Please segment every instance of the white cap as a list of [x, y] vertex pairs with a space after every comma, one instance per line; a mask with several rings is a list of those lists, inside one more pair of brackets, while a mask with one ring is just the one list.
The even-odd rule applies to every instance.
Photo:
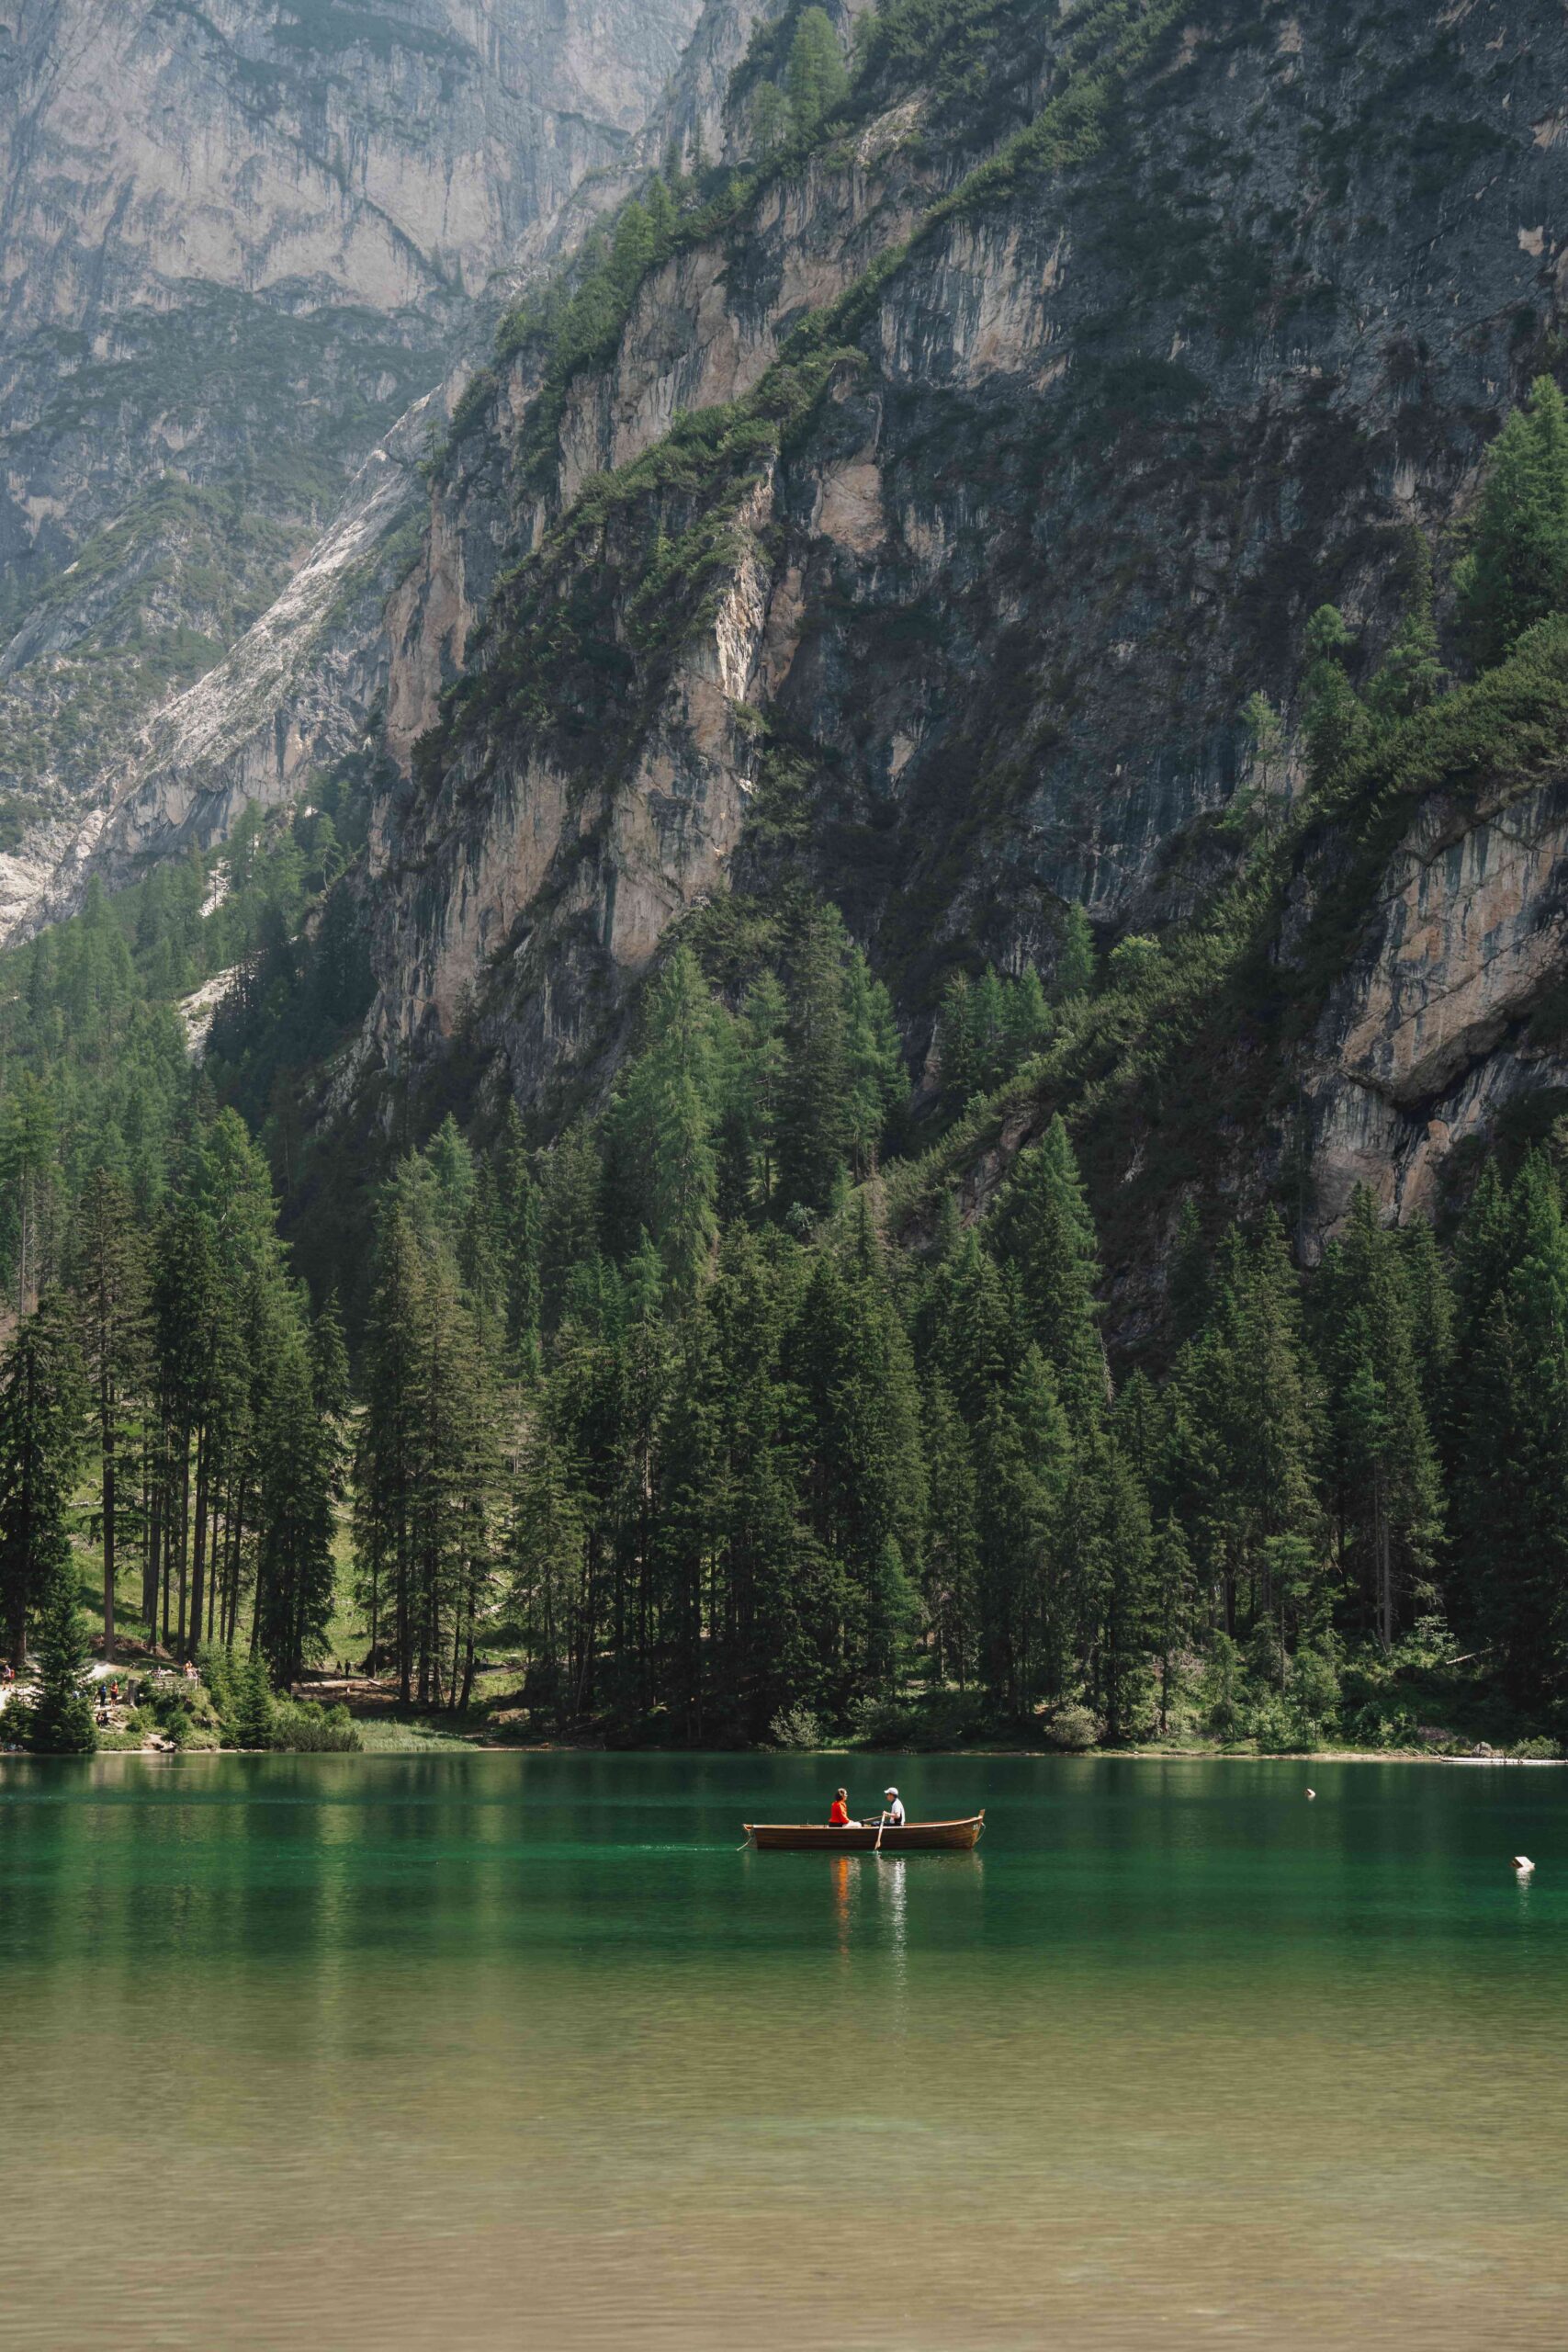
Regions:
[[885, 1794], [891, 1796], [896, 1796], [898, 1792], [896, 1787], [889, 1787], [885, 1790]]

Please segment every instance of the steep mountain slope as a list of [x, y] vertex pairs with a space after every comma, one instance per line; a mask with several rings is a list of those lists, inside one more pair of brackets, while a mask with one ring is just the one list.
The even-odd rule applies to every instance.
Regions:
[[[1051, 957], [1067, 902], [1109, 932], [1184, 920], [1223, 877], [1235, 852], [1216, 822], [1246, 766], [1240, 709], [1254, 688], [1290, 707], [1306, 615], [1332, 596], [1376, 649], [1398, 614], [1413, 523], [1439, 537], [1461, 505], [1483, 442], [1557, 343], [1563, 21], [1549, 6], [1353, 6], [1315, 16], [1280, 6], [920, 6], [883, 11], [848, 108], [820, 135], [735, 183], [644, 277], [605, 357], [558, 383], [525, 338], [436, 485], [424, 555], [397, 598], [386, 744], [407, 781], [378, 811], [369, 896], [378, 993], [355, 1066], [403, 1078], [439, 1064], [456, 1032], [529, 1104], [566, 1075], [603, 1077], [627, 996], [671, 923], [714, 892], [804, 879], [837, 899], [890, 979], [916, 1044], [942, 972], [955, 964]], [[1515, 1083], [1493, 1053], [1512, 1013], [1506, 992], [1437, 1058], [1400, 1043], [1412, 925], [1393, 915], [1323, 1043], [1322, 1150], [1393, 1185], [1404, 1120], [1460, 1132]], [[1434, 992], [1500, 989], [1495, 956], [1470, 944], [1500, 913], [1472, 895], [1483, 844], [1421, 814], [1382, 895], [1427, 899]], [[1556, 890], [1554, 841], [1544, 836], [1505, 890], [1507, 920], [1534, 937]], [[1555, 951], [1514, 958], [1518, 988], [1537, 987]], [[1403, 1055], [1411, 1068], [1392, 1088], [1360, 1073]], [[742, 73], [731, 106], [740, 137], [752, 102]]]
[[[28, 910], [73, 839], [80, 805], [121, 793], [142, 722], [175, 688], [208, 671], [291, 579], [381, 435], [459, 359], [474, 300], [532, 224], [558, 210], [586, 175], [615, 164], [649, 113], [699, 13], [694, 0], [611, 0], [561, 13], [529, 0], [375, 0], [372, 6], [187, 6], [162, 1], [18, 0], [0, 19], [0, 410], [6, 420], [0, 501], [0, 851], [26, 853], [0, 875], [0, 909]], [[334, 582], [339, 600], [368, 582]]]

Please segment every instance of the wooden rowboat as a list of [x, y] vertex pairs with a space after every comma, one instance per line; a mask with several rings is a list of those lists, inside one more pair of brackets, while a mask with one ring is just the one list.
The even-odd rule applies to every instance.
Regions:
[[981, 1835], [985, 1820], [984, 1810], [973, 1817], [947, 1822], [908, 1822], [901, 1826], [886, 1826], [879, 1833], [877, 1824], [846, 1827], [819, 1825], [744, 1825], [749, 1840], [760, 1850], [782, 1850], [835, 1852], [879, 1851], [886, 1855], [919, 1850], [966, 1851], [974, 1849]]

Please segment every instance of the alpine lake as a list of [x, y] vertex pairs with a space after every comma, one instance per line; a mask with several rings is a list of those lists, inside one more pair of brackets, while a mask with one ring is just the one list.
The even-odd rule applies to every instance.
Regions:
[[[0, 2345], [39, 2352], [294, 2352], [673, 2347], [696, 2352], [1011, 2352], [1013, 2347], [1561, 2347], [1568, 2339], [1568, 1780], [1559, 1770], [1287, 1761], [455, 1753], [430, 1755], [0, 1759]], [[822, 1819], [839, 1779], [863, 1811], [895, 1780], [914, 1819], [988, 1811], [975, 1855], [839, 1856], [741, 1851], [743, 1821]]]

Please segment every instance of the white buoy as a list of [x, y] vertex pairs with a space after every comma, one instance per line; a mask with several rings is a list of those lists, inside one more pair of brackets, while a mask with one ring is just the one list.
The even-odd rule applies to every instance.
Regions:
[[1535, 1866], [1531, 1859], [1521, 1855], [1517, 1855], [1512, 1858], [1513, 1867], [1520, 1876], [1527, 1876], [1532, 1873]]
[[1316, 1792], [1314, 1789], [1308, 1787], [1305, 1791], [1305, 1796], [1308, 1801], [1312, 1801], [1315, 1799]]

